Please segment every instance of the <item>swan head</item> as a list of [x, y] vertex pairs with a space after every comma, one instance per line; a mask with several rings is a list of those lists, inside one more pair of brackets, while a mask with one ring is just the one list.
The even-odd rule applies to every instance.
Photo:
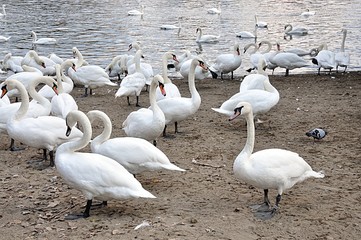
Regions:
[[239, 102], [234, 109], [234, 113], [229, 119], [229, 121], [231, 121], [238, 117], [238, 116], [243, 115], [253, 114], [252, 109], [252, 107], [250, 103], [246, 102]]
[[164, 88], [164, 80], [162, 76], [158, 74], [153, 77], [153, 82], [157, 85], [158, 85], [161, 92], [163, 96], [166, 96], [166, 92]]
[[[85, 114], [84, 113], [77, 110], [72, 110], [74, 111], [70, 111], [66, 117], [66, 124], [67, 128], [66, 133], [67, 138], [71, 133], [73, 127], [77, 124], [79, 117], [79, 115], [82, 115], [86, 117], [87, 118]], [[91, 129], [90, 130], [91, 132]]]
[[196, 31], [196, 33], [200, 32], [201, 33], [202, 32], [201, 28], [197, 28]]
[[0, 98], [3, 98], [9, 90], [8, 91], [8, 87], [6, 83], [5, 82], [2, 84], [1, 91], [2, 92]]
[[135, 41], [131, 43], [130, 43], [128, 47], [128, 51], [129, 51], [133, 48], [137, 50], [141, 49], [140, 48], [140, 42]]

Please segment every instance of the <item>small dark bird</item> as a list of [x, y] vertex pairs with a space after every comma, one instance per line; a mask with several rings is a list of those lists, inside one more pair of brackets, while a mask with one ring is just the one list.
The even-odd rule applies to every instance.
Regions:
[[327, 135], [327, 131], [324, 130], [320, 128], [315, 128], [311, 130], [307, 132], [306, 131], [306, 136], [311, 137], [315, 138], [313, 139], [316, 140], [314, 139], [320, 140], [326, 136]]

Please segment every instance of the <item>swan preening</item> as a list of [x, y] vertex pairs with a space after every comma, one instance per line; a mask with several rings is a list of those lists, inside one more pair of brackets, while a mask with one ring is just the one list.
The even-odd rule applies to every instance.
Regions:
[[86, 210], [81, 215], [67, 215], [67, 219], [85, 218], [90, 216], [90, 210], [93, 198], [102, 201], [105, 206], [108, 200], [115, 199], [146, 198], [155, 198], [155, 196], [143, 188], [140, 182], [120, 164], [111, 158], [96, 153], [76, 152], [88, 145], [92, 135], [92, 129], [90, 121], [84, 113], [79, 111], [72, 111], [67, 116], [66, 121], [67, 131], [62, 134], [69, 135], [77, 123], [81, 126], [84, 132], [82, 138], [78, 140], [61, 144], [58, 148], [56, 153], [55, 160], [56, 169], [69, 186], [82, 192], [87, 200]]
[[[247, 139], [243, 149], [236, 158], [233, 165], [233, 169], [235, 177], [253, 186], [264, 190], [264, 207], [258, 209], [256, 215], [264, 219], [269, 219], [276, 213], [280, 203], [283, 192], [298, 183], [312, 177], [317, 178], [323, 178], [324, 174], [322, 171], [318, 172], [313, 171], [310, 165], [301, 157], [297, 153], [282, 149], [272, 148], [274, 149], [266, 149], [253, 153], [255, 138], [255, 130], [253, 118], [252, 106], [246, 102], [239, 102], [234, 109], [234, 114], [231, 116], [230, 121], [240, 115], [245, 116], [247, 123]], [[270, 202], [268, 198], [268, 189], [274, 189], [278, 192], [274, 208], [270, 207]]]

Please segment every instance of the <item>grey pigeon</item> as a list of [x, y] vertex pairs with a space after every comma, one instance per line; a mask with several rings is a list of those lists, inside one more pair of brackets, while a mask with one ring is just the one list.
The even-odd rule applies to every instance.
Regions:
[[324, 130], [320, 128], [315, 128], [311, 130], [307, 132], [306, 131], [306, 135], [309, 137], [313, 137], [314, 139], [315, 141], [315, 139], [320, 140], [326, 136], [327, 135], [327, 131]]

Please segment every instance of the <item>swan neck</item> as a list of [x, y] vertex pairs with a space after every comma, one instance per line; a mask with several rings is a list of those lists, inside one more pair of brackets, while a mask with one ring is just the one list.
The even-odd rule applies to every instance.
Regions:
[[142, 51], [140, 50], [138, 50], [135, 55], [134, 57], [134, 61], [136, 72], [142, 73], [141, 72], [140, 64], [140, 60], [142, 53]]
[[162, 63], [162, 76], [164, 80], [165, 85], [166, 83], [170, 83], [171, 82], [169, 78], [168, 77], [168, 73], [167, 75], [168, 70], [167, 68], [168, 58], [166, 54], [163, 56]]
[[14, 119], [20, 120], [21, 119], [25, 116], [29, 108], [29, 97], [27, 92], [26, 89], [22, 83], [18, 82], [15, 83], [15, 87], [20, 93], [21, 99], [21, 103], [19, 108], [15, 114], [14, 117]]
[[267, 44], [267, 49], [260, 53], [264, 54], [270, 52], [271, 48], [272, 48], [272, 44], [268, 41], [264, 41], [263, 43]]
[[196, 61], [193, 60], [191, 65], [188, 77], [189, 90], [191, 94], [192, 99], [194, 100], [200, 98], [199, 94], [195, 86], [195, 70], [198, 64], [198, 63], [197, 59]]
[[57, 85], [57, 89], [59, 94], [64, 92], [63, 88], [62, 79], [62, 75], [60, 69], [60, 67], [56, 67], [56, 75]]
[[49, 78], [47, 77], [39, 77], [34, 80], [30, 82], [28, 89], [28, 92], [31, 97], [38, 102], [43, 105], [49, 103], [49, 100], [47, 99], [43, 96], [39, 94], [36, 90], [36, 86], [40, 83], [42, 83], [44, 79]]
[[98, 118], [102, 121], [103, 125], [103, 131], [96, 137], [92, 140], [92, 145], [95, 144], [95, 145], [100, 144], [104, 142], [110, 138], [112, 130], [111, 120], [109, 118], [106, 114], [97, 110], [93, 111], [90, 111], [87, 115], [91, 123], [97, 118]]
[[250, 112], [250, 113], [246, 115], [247, 127], [247, 139], [244, 147], [240, 154], [246, 153], [249, 157], [252, 153], [254, 148], [255, 134], [255, 129], [253, 116], [253, 112]]
[[345, 45], [346, 35], [347, 34], [346, 31], [343, 31], [343, 39], [341, 45], [341, 52], [344, 52]]

